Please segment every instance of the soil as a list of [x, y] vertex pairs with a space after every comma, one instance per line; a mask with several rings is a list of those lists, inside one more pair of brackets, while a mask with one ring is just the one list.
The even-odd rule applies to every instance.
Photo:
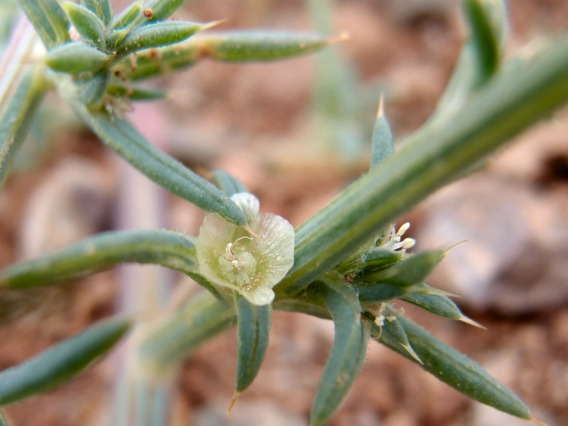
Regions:
[[[340, 120], [321, 121], [313, 111], [314, 85], [318, 71], [312, 56], [274, 63], [234, 65], [207, 62], [157, 83], [172, 94], [166, 101], [137, 105], [130, 117], [153, 142], [201, 173], [219, 167], [237, 176], [261, 201], [261, 210], [278, 213], [298, 226], [367, 169], [370, 133], [380, 93], [384, 93], [386, 113], [398, 141], [421, 125], [433, 110], [450, 75], [465, 33], [454, 1], [335, 1], [334, 32], [347, 31], [351, 39], [336, 46], [341, 61], [352, 73], [350, 100], [357, 105]], [[466, 315], [485, 326], [487, 331], [435, 317], [400, 303], [408, 316], [479, 363], [518, 394], [530, 406], [536, 416], [552, 426], [568, 425], [568, 222], [567, 111], [521, 136], [479, 172], [441, 191], [400, 220], [413, 222], [409, 234], [418, 240], [419, 248], [448, 247], [466, 239], [469, 243], [453, 249], [429, 282], [463, 296], [458, 302]], [[204, 214], [199, 209], [154, 187], [105, 148], [54, 96], [47, 99], [40, 124], [48, 146], [30, 153], [0, 195], [0, 267], [53, 250], [100, 231], [124, 228], [169, 228], [196, 235]], [[304, 425], [333, 339], [333, 324], [322, 320], [276, 311], [267, 356], [256, 382], [241, 396], [229, 416], [225, 414], [233, 393], [236, 339], [234, 329], [212, 340], [191, 356], [176, 377], [171, 404], [171, 425]], [[101, 273], [54, 290], [1, 293], [0, 370], [10, 367], [115, 311], [136, 306], [151, 318], [157, 308], [136, 292], [138, 281], [156, 280], [167, 285], [143, 284], [156, 295], [175, 286], [181, 277], [151, 269], [129, 268]], [[361, 375], [329, 425], [452, 426], [522, 425], [526, 423], [471, 401], [382, 346], [371, 343]], [[64, 387], [4, 409], [11, 426], [94, 425], [108, 419], [117, 369], [126, 367], [116, 353]], [[313, 29], [305, 2], [276, 0], [229, 1], [188, 2], [177, 16], [202, 21], [229, 19], [219, 29], [255, 27]], [[568, 2], [557, 0], [518, 0], [510, 3], [511, 33], [508, 55], [526, 52], [568, 28]], [[53, 110], [57, 110], [57, 126], [49, 121]], [[340, 138], [345, 130], [353, 138]]]

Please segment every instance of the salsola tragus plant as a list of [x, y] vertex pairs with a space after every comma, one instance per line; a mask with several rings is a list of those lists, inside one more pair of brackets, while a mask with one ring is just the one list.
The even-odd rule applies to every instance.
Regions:
[[[103, 233], [47, 256], [11, 266], [0, 273], [0, 291], [55, 285], [126, 262], [159, 264], [186, 274], [206, 289], [155, 323], [139, 327], [134, 343], [136, 373], [143, 396], [137, 406], [154, 406], [152, 389], [167, 381], [181, 360], [203, 342], [236, 324], [239, 330], [235, 396], [245, 390], [255, 378], [265, 354], [273, 308], [331, 319], [335, 326], [335, 340], [311, 409], [310, 425], [323, 425], [333, 414], [355, 380], [363, 362], [369, 339], [385, 345], [470, 397], [518, 417], [533, 420], [532, 412], [517, 396], [486, 373], [480, 366], [434, 337], [394, 308], [392, 302], [401, 299], [444, 317], [476, 324], [463, 315], [447, 294], [426, 284], [427, 275], [445, 257], [442, 249], [409, 254], [414, 240], [403, 238], [407, 226], [393, 227], [395, 219], [441, 186], [463, 175], [520, 131], [556, 110], [568, 100], [568, 37], [559, 38], [529, 60], [502, 61], [507, 28], [505, 3], [497, 0], [462, 0], [464, 13], [470, 30], [450, 83], [432, 118], [395, 150], [388, 122], [381, 108], [373, 132], [370, 170], [350, 185], [329, 204], [295, 230], [284, 218], [259, 211], [259, 202], [241, 183], [223, 171], [213, 171], [210, 183], [150, 144], [124, 116], [134, 101], [159, 97], [160, 93], [146, 89], [139, 82], [198, 63], [204, 57], [225, 61], [272, 60], [322, 49], [333, 40], [314, 35], [265, 31], [213, 33], [208, 29], [216, 24], [167, 20], [184, 1], [171, 0], [136, 2], [115, 16], [108, 0], [84, 0], [79, 4], [52, 0], [18, 1], [46, 49], [42, 61], [26, 62], [35, 40], [27, 20], [18, 24], [1, 69], [0, 178], [3, 183], [44, 93], [54, 88], [102, 141], [155, 182], [209, 212], [197, 237], [174, 232], [150, 230]], [[99, 323], [33, 358], [0, 374], [0, 406], [53, 388], [73, 377], [114, 346], [140, 320], [123, 316]], [[136, 418], [137, 424], [163, 424], [165, 412]]]

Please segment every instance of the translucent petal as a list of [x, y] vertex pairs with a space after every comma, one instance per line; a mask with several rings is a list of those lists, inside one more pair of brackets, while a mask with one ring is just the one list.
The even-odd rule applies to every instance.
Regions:
[[281, 217], [270, 213], [259, 213], [259, 202], [252, 194], [241, 193], [233, 195], [232, 199], [243, 211], [255, 236], [250, 235], [244, 228], [229, 223], [216, 214], [211, 214], [206, 217], [201, 227], [196, 243], [197, 255], [200, 267], [200, 273], [214, 285], [230, 288], [257, 305], [271, 304], [275, 294], [271, 289], [284, 277], [293, 264], [294, 250], [294, 230], [291, 224]]

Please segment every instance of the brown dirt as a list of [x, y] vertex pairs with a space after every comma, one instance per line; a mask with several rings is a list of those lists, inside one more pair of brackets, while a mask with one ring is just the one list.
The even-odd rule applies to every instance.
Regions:
[[[208, 62], [165, 82], [173, 94], [168, 102], [139, 107], [132, 118], [150, 113], [156, 119], [146, 123], [169, 151], [200, 171], [221, 167], [237, 176], [261, 199], [262, 209], [284, 215], [296, 226], [319, 209], [367, 167], [364, 153], [348, 163], [312, 129], [310, 106], [314, 61], [308, 57], [272, 64], [225, 65]], [[351, 34], [350, 41], [339, 46], [346, 60], [356, 68], [362, 92], [383, 90], [387, 98], [386, 110], [394, 131], [399, 138], [417, 128], [430, 114], [449, 76], [463, 35], [452, 2], [439, 0], [427, 7], [410, 0], [407, 7], [392, 6], [401, 2], [360, 0], [337, 2], [336, 27]], [[179, 389], [172, 401], [172, 424], [223, 425], [304, 424], [332, 341], [333, 325], [321, 320], [277, 312], [274, 318], [271, 341], [264, 367], [252, 387], [241, 396], [230, 417], [223, 415], [232, 395], [236, 341], [233, 330], [208, 343], [188, 360], [176, 381]], [[498, 288], [498, 294], [516, 306], [460, 301], [467, 315], [488, 327], [486, 331], [435, 318], [405, 305], [406, 313], [445, 341], [472, 357], [515, 391], [550, 425], [568, 425], [568, 303], [551, 303], [547, 296], [537, 309], [525, 310], [518, 300], [511, 297], [529, 285], [519, 273]], [[88, 133], [66, 126], [52, 133], [52, 148], [34, 169], [12, 176], [0, 198], [0, 267], [25, 254], [21, 237], [40, 222], [55, 223], [64, 200], [76, 200], [89, 210], [66, 210], [75, 226], [68, 240], [55, 226], [52, 233], [37, 233], [38, 245], [47, 251], [93, 233], [114, 227], [124, 189], [119, 188], [120, 165]], [[330, 425], [441, 426], [522, 424], [480, 407], [383, 347], [371, 345], [363, 371]], [[110, 271], [55, 292], [14, 298], [6, 309], [22, 319], [0, 328], [0, 369], [8, 368], [113, 311], [118, 277]], [[12, 426], [83, 425], [99, 424], [108, 411], [113, 373], [111, 362], [104, 362], [62, 388], [5, 409]], [[531, 132], [515, 147], [501, 154], [485, 173], [547, 195], [543, 200], [563, 209], [566, 205], [566, 147], [566, 114], [559, 116], [560, 131]], [[311, 28], [303, 2], [249, 0], [245, 2], [192, 2], [179, 15], [204, 21], [229, 18], [224, 27], [250, 27]], [[568, 27], [568, 1], [515, 0], [511, 5], [512, 32], [511, 51], [517, 51], [532, 39], [552, 37]], [[51, 178], [64, 161], [89, 161], [100, 177], [94, 192], [78, 188], [64, 185], [45, 199], [38, 214], [29, 214], [31, 201], [45, 185], [52, 189], [59, 181]], [[159, 225], [195, 234], [204, 215], [176, 197], [163, 197], [168, 207], [158, 206]], [[418, 236], [428, 226], [432, 211], [428, 204], [407, 215], [413, 222], [412, 234]], [[443, 272], [431, 283], [452, 287]], [[428, 241], [430, 247], [458, 241]], [[540, 295], [552, 291], [546, 284], [539, 286]], [[372, 118], [374, 105], [361, 109]], [[82, 181], [70, 172], [69, 181]], [[530, 242], [539, 239], [528, 232]], [[560, 250], [556, 244], [546, 250]], [[125, 190], [137, 194], [133, 186]], [[561, 285], [566, 288], [566, 273]]]

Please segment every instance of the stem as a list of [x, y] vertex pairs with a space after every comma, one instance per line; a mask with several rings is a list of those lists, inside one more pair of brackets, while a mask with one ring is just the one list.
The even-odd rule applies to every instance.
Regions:
[[278, 297], [283, 298], [298, 292], [319, 276], [345, 259], [373, 235], [436, 190], [454, 179], [503, 145], [511, 138], [541, 118], [549, 115], [568, 100], [568, 34], [519, 69], [511, 67], [488, 83], [457, 114], [436, 126], [430, 126], [412, 136], [399, 151], [348, 187], [333, 201], [297, 229], [295, 263], [287, 278], [276, 287]]

